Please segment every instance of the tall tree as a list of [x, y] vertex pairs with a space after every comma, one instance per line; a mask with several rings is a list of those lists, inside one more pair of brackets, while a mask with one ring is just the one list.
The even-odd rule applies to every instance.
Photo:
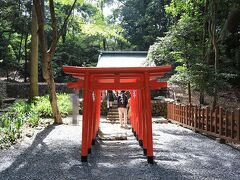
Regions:
[[38, 27], [37, 17], [35, 7], [33, 4], [32, 9], [32, 19], [31, 32], [32, 36], [31, 43], [31, 59], [30, 64], [31, 62], [30, 75], [30, 99], [32, 99], [36, 96], [38, 96], [38, 33], [37, 35]]
[[[114, 1], [112, 0], [98, 0], [98, 5], [101, 11], [102, 15], [101, 14], [103, 23], [105, 21], [104, 12], [103, 11], [105, 10], [103, 9], [104, 7], [105, 6], [108, 4], [110, 4]], [[107, 42], [106, 37], [103, 37], [102, 44], [103, 42], [103, 50], [106, 51], [107, 49], [107, 43], [106, 45]]]
[[[219, 4], [218, 0], [211, 0], [209, 3], [209, 12], [210, 16], [209, 25], [209, 34], [210, 38], [214, 51], [214, 69], [216, 78], [219, 70], [219, 46], [217, 41], [217, 37], [216, 33], [217, 29], [216, 30], [217, 24], [217, 17], [216, 19], [218, 8], [218, 4]], [[212, 106], [215, 108], [217, 104], [217, 99], [218, 95], [217, 94], [218, 89], [217, 91], [217, 86], [215, 83], [214, 92], [214, 97]]]
[[123, 0], [123, 4], [121, 9], [121, 13], [122, 25], [125, 31], [125, 36], [132, 44], [136, 46], [135, 50], [148, 50], [149, 46], [155, 42], [157, 37], [163, 37], [170, 23], [168, 16], [165, 11], [165, 6], [170, 2], [165, 0], [148, 0], [150, 1], [142, 0]]
[[38, 34], [41, 46], [42, 58], [42, 65], [43, 77], [47, 83], [49, 92], [49, 97], [53, 115], [54, 121], [55, 123], [60, 124], [62, 123], [62, 120], [57, 103], [56, 89], [53, 75], [52, 66], [52, 62], [51, 62], [55, 53], [57, 44], [60, 37], [63, 32], [63, 31], [67, 24], [68, 20], [75, 5], [77, 1], [78, 0], [74, 0], [74, 1], [68, 14], [64, 21], [64, 22], [62, 26], [58, 31], [56, 17], [55, 15], [54, 2], [53, 0], [49, 0], [49, 6], [51, 18], [52, 36], [51, 43], [49, 47], [48, 44], [48, 40], [47, 35], [45, 31], [45, 17], [44, 10], [45, 12], [44, 0], [33, 0], [33, 4], [34, 4], [37, 16], [38, 24], [39, 28], [38, 30]]

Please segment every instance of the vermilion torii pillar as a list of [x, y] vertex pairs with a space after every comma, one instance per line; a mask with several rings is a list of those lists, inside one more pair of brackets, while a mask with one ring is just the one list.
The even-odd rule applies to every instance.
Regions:
[[143, 149], [144, 155], [146, 155], [148, 159], [148, 163], [153, 163], [153, 148], [152, 125], [151, 102], [151, 89], [159, 89], [163, 87], [167, 87], [167, 82], [159, 82], [159, 78], [163, 76], [167, 72], [171, 70], [171, 66], [167, 65], [166, 66], [148, 67], [124, 67], [120, 68], [110, 67], [82, 67], [64, 66], [63, 68], [64, 72], [80, 79], [75, 82], [69, 82], [67, 86], [70, 88], [83, 89], [84, 94], [83, 97], [83, 110], [82, 131], [82, 135], [81, 158], [82, 162], [86, 162], [88, 154], [91, 153], [91, 149], [94, 144], [100, 124], [101, 91], [104, 90], [130, 90], [132, 93], [131, 102], [130, 104], [132, 111], [131, 119], [132, 129], [140, 145]]

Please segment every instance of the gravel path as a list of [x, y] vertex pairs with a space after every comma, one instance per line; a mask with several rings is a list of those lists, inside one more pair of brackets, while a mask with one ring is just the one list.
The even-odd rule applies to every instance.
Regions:
[[[75, 179], [98, 179], [107, 180], [144, 179], [153, 180], [164, 179], [168, 180], [175, 179], [240, 179], [240, 151], [233, 148], [227, 145], [220, 144], [213, 140], [184, 128], [168, 123], [170, 124], [154, 124], [153, 129], [155, 165], [148, 164], [141, 148], [130, 130], [123, 130], [128, 136], [128, 140], [122, 141], [98, 141], [92, 150], [92, 152], [88, 157], [88, 163], [81, 163], [79, 151], [81, 133], [81, 126], [66, 125], [50, 126], [31, 138], [26, 139], [20, 144], [16, 145], [8, 150], [0, 150], [0, 180], [25, 179], [52, 179], [56, 180]], [[102, 131], [119, 131], [118, 124], [113, 125], [102, 122], [101, 127]]]

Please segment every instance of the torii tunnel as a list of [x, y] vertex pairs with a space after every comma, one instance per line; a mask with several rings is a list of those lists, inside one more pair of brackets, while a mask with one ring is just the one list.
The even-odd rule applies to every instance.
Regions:
[[100, 67], [84, 67], [64, 66], [63, 68], [64, 72], [80, 79], [75, 82], [70, 82], [67, 84], [68, 88], [83, 89], [83, 108], [82, 131], [81, 162], [86, 162], [88, 154], [91, 153], [91, 149], [95, 142], [100, 126], [100, 124], [101, 90], [129, 90], [132, 94], [130, 102], [131, 112], [130, 120], [133, 132], [139, 142], [139, 145], [142, 146], [144, 155], [146, 155], [149, 163], [153, 163], [153, 144], [152, 125], [151, 102], [151, 90], [167, 87], [167, 82], [159, 82], [159, 78], [163, 76], [167, 72], [171, 70], [171, 65], [164, 65], [166, 66], [148, 67]]

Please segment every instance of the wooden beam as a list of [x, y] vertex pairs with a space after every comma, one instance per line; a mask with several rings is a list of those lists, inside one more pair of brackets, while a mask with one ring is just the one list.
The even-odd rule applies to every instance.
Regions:
[[155, 80], [151, 81], [149, 83], [150, 88], [153, 89], [159, 89], [165, 87], [167, 87], [167, 82], [159, 82]]
[[123, 73], [142, 73], [147, 72], [151, 74], [152, 73], [154, 73], [167, 72], [171, 70], [171, 65], [165, 65], [165, 66], [147, 67], [120, 67], [122, 68], [116, 67], [109, 67], [111, 68], [105, 67], [100, 67], [102, 68], [94, 67], [83, 67], [67, 66], [63, 66], [63, 68], [64, 72], [68, 74], [77, 73], [87, 73], [87, 72], [91, 74], [100, 74], [105, 73], [103, 74], [110, 73], [108, 74]]
[[68, 88], [72, 89], [77, 88], [75, 89], [80, 89], [84, 87], [84, 81], [82, 80], [78, 80], [80, 81], [72, 82], [68, 82], [67, 85]]

